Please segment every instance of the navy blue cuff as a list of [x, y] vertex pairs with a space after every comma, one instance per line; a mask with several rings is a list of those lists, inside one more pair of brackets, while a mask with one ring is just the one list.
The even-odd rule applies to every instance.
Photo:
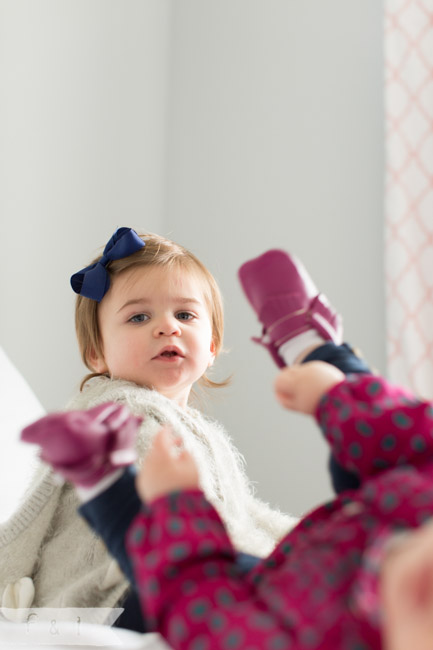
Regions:
[[110, 553], [117, 561], [121, 569], [132, 585], [134, 585], [134, 577], [132, 567], [125, 546], [125, 537], [131, 523], [140, 510], [141, 502], [135, 488], [135, 478], [136, 474], [134, 466], [128, 466], [121, 477], [106, 490], [94, 498], [80, 506], [79, 513], [89, 524], [94, 531], [102, 538]]

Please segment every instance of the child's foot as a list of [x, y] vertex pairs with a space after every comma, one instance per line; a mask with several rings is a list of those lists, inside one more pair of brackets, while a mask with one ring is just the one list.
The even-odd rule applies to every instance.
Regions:
[[73, 411], [49, 414], [25, 428], [21, 434], [21, 439], [25, 442], [39, 445], [41, 449], [40, 454], [41, 459], [52, 467], [55, 472], [76, 485], [88, 488], [94, 486], [102, 479], [120, 468], [132, 463], [136, 459], [135, 448], [135, 440], [137, 431], [142, 419], [131, 414], [125, 406], [112, 403], [107, 403], [84, 411]]
[[303, 351], [311, 349], [327, 341], [332, 341], [337, 344], [342, 344], [342, 323], [341, 318], [328, 302], [325, 296], [319, 292], [302, 264], [294, 257], [281, 250], [271, 250], [243, 264], [239, 270], [239, 278], [245, 294], [263, 326], [262, 337], [252, 339], [266, 347], [279, 367], [292, 364]]

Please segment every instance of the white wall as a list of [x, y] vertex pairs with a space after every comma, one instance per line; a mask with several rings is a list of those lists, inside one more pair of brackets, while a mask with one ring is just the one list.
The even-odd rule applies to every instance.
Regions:
[[24, 375], [47, 410], [62, 407], [85, 371], [77, 354], [73, 318], [74, 295], [69, 286], [69, 276], [87, 264], [118, 226], [129, 225], [157, 231], [162, 227], [164, 200], [165, 127], [167, 98], [170, 15], [170, 3], [165, 0], [1, 0], [0, 5], [0, 207], [2, 234], [0, 265], [2, 316], [0, 320], [0, 340], [9, 356]]
[[234, 373], [233, 386], [214, 402], [213, 412], [225, 423], [248, 460], [248, 470], [263, 497], [297, 514], [331, 494], [325, 463], [327, 452], [316, 427], [305, 419], [283, 413], [274, 401], [271, 386], [276, 370], [266, 352], [249, 341], [250, 336], [259, 334], [259, 327], [238, 286], [235, 273], [242, 262], [273, 247], [284, 247], [300, 256], [319, 286], [344, 315], [346, 336], [383, 372], [384, 364], [383, 206], [382, 8], [378, 0], [244, 0], [212, 2], [185, 0], [175, 5], [173, 38], [166, 223], [174, 238], [188, 245], [205, 260], [222, 284], [227, 316], [226, 347], [231, 351], [220, 363], [221, 375]]
[[324, 465], [326, 450], [313, 423], [282, 412], [273, 400], [271, 385], [276, 370], [267, 354], [248, 340], [260, 330], [237, 284], [236, 273], [239, 264], [273, 246], [285, 247], [300, 256], [320, 287], [344, 315], [347, 339], [357, 344], [381, 371], [385, 371], [382, 215], [383, 151], [382, 58], [382, 3], [372, 0], [273, 0], [146, 0], [0, 0], [0, 210], [4, 242], [0, 264], [2, 310], [0, 341], [47, 409], [61, 407], [84, 372], [77, 355], [72, 318], [74, 297], [68, 286], [70, 274], [86, 263], [119, 224], [167, 234], [193, 250], [213, 270], [223, 289], [227, 316], [226, 347], [230, 349], [216, 369], [221, 376], [234, 372], [233, 385], [209, 402], [210, 411], [224, 422], [248, 460], [248, 473], [257, 483], [260, 496], [298, 514], [331, 494]]

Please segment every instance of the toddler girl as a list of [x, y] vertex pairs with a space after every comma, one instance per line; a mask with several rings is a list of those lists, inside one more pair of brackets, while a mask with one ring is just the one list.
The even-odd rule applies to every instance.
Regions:
[[[142, 422], [134, 442], [139, 465], [150, 447], [153, 436], [162, 424], [168, 424], [192, 455], [200, 469], [200, 485], [225, 522], [234, 546], [240, 551], [257, 556], [267, 555], [295, 521], [257, 499], [245, 474], [242, 460], [223, 428], [188, 405], [192, 386], [199, 381], [214, 385], [205, 375], [221, 350], [223, 331], [223, 311], [219, 290], [213, 276], [193, 254], [175, 243], [153, 234], [139, 235], [129, 228], [119, 228], [108, 243], [102, 255], [71, 278], [72, 287], [78, 294], [76, 306], [76, 330], [83, 360], [90, 371], [79, 394], [68, 405], [69, 412], [102, 407], [92, 429], [93, 441], [99, 441], [98, 432], [107, 427], [116, 432], [120, 427], [129, 442], [131, 427], [125, 420], [122, 404]], [[42, 462], [19, 509], [0, 529], [0, 603], [2, 608], [73, 607], [109, 608], [124, 605], [127, 613], [134, 607], [134, 596], [129, 597], [128, 582], [102, 542], [77, 514], [78, 499], [71, 484], [59, 485], [49, 467]], [[119, 444], [118, 452], [111, 457], [110, 472], [105, 465], [97, 471], [97, 478], [106, 489], [113, 479], [111, 470], [131, 461], [131, 451]], [[88, 480], [89, 467], [83, 466], [80, 477], [91, 498], [95, 476]], [[75, 450], [58, 444], [57, 453], [67, 452], [69, 465], [73, 463]], [[112, 518], [124, 510], [121, 502]], [[108, 401], [118, 408], [102, 408]], [[71, 418], [80, 428], [80, 416]]]

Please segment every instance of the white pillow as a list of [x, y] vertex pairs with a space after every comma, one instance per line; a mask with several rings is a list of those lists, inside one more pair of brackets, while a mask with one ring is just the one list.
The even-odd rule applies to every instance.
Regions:
[[15, 510], [31, 476], [36, 450], [34, 446], [21, 443], [18, 436], [23, 427], [45, 414], [44, 409], [25, 380], [8, 358], [2, 348], [0, 348], [0, 522], [6, 520]]

